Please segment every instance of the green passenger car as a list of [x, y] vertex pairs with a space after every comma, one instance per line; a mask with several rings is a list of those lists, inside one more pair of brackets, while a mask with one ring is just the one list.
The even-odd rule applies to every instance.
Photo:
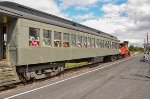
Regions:
[[32, 79], [39, 79], [55, 75], [67, 68], [73, 67], [99, 62], [106, 60], [110, 60], [117, 57], [119, 55], [119, 51], [118, 47], [119, 41], [116, 37], [86, 26], [70, 21], [65, 19], [36, 10], [25, 6], [10, 2], [0, 2], [0, 86], [9, 84], [20, 81], [24, 81]]

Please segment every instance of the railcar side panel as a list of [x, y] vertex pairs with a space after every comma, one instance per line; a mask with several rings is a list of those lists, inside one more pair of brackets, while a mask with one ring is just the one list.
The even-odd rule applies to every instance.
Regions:
[[[67, 33], [84, 36], [94, 38], [99, 38], [94, 35], [92, 35], [74, 30], [69, 29], [52, 25], [48, 24], [40, 23], [42, 22], [37, 22], [25, 19], [19, 19], [20, 23], [19, 31], [18, 52], [18, 61], [17, 65], [19, 66], [20, 65], [35, 64], [40, 63], [53, 62], [57, 61], [70, 60], [84, 58], [92, 57], [103, 56], [119, 54], [119, 50], [115, 49], [101, 48], [87, 48], [69, 47], [68, 48], [62, 47], [46, 47], [42, 46], [43, 41], [42, 43], [43, 35], [42, 37], [43, 31], [43, 29], [46, 29], [54, 31], [59, 31], [63, 33]], [[40, 46], [36, 47], [30, 47], [29, 44], [29, 27], [39, 28], [40, 30]], [[108, 39], [100, 37], [104, 40], [108, 40], [111, 41]], [[54, 45], [54, 42], [51, 44]], [[52, 40], [53, 41], [54, 38], [52, 38]], [[52, 34], [54, 34], [53, 31]]]

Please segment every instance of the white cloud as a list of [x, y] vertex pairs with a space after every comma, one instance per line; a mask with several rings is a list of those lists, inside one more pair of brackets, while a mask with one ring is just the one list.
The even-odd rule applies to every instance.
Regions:
[[74, 19], [78, 19], [79, 21], [79, 19], [84, 20], [95, 18], [96, 17], [92, 14], [94, 13], [90, 13], [82, 15], [73, 16]]
[[142, 45], [144, 40], [145, 37], [146, 39], [146, 33], [150, 33], [150, 9], [150, 1], [148, 0], [138, 0], [138, 3], [137, 0], [128, 0], [127, 4], [124, 3], [120, 5], [115, 5], [111, 3], [104, 5], [103, 4], [102, 10], [106, 13], [103, 15], [104, 16], [97, 19], [87, 20], [88, 21], [81, 23], [83, 24], [97, 29], [100, 30], [104, 31], [104, 32], [112, 34], [118, 37], [121, 41], [125, 40], [129, 40], [130, 44], [139, 45], [143, 46]]
[[62, 13], [57, 4], [54, 0], [0, 0], [3, 1], [9, 1], [18, 3], [32, 8], [42, 11], [52, 14], [58, 16], [65, 18], [67, 18], [68, 15], [63, 13]]
[[76, 6], [75, 9], [78, 10], [87, 10], [89, 9], [83, 6]]
[[71, 6], [78, 6], [75, 8], [79, 10], [80, 9], [85, 10], [86, 9], [87, 11], [87, 7], [91, 6], [89, 7], [91, 7], [95, 5], [98, 1], [101, 1], [99, 0], [61, 0], [61, 2], [60, 6], [62, 9], [66, 9]]

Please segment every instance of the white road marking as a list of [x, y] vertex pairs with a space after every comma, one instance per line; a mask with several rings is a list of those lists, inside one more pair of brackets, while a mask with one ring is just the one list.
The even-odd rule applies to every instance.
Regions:
[[65, 81], [76, 78], [83, 75], [96, 71], [101, 69], [109, 67], [115, 64], [117, 64], [130, 59], [135, 57], [137, 55], [130, 57], [120, 61], [118, 61], [114, 63], [101, 67], [87, 72], [74, 76], [60, 81], [46, 85], [41, 87], [37, 88], [27, 91], [25, 91], [25, 92], [14, 95], [4, 98], [5, 99], [9, 99], [19, 96], [23, 95], [36, 91], [50, 86], [55, 85], [59, 83], [65, 82]]

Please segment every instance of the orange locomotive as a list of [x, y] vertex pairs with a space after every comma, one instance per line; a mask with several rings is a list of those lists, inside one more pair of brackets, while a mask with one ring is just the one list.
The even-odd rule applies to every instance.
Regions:
[[125, 58], [129, 56], [130, 55], [128, 49], [128, 41], [124, 41], [123, 43], [119, 43], [120, 50], [120, 54], [122, 58]]

